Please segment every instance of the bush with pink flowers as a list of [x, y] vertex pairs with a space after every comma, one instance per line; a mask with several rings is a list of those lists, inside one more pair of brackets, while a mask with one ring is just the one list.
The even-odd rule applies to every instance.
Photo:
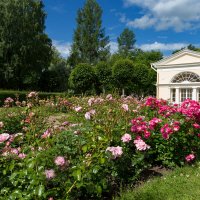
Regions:
[[[140, 177], [141, 172], [154, 166], [163, 166], [172, 168], [178, 166], [188, 165], [199, 159], [200, 151], [200, 105], [198, 102], [187, 100], [181, 105], [173, 105], [166, 101], [150, 97], [140, 101], [132, 97], [121, 98], [108, 95], [104, 97], [85, 97], [81, 98], [73, 97], [69, 99], [60, 98], [45, 100], [39, 100], [31, 105], [27, 104], [19, 107], [3, 108], [0, 114], [0, 174], [1, 178], [0, 187], [0, 199], [101, 199], [105, 197], [110, 198], [118, 192], [121, 185], [129, 184], [134, 184]], [[34, 103], [34, 98], [38, 98], [33, 94], [27, 96]], [[12, 102], [14, 106], [16, 102]]]

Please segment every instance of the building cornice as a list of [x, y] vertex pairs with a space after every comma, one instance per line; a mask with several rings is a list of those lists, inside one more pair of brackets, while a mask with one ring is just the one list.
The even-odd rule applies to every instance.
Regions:
[[156, 84], [156, 86], [162, 86], [177, 87], [190, 87], [194, 86], [195, 88], [195, 86], [200, 87], [200, 82], [196, 83], [198, 82], [194, 82], [190, 83], [185, 83], [187, 84], [183, 83], [185, 84], [181, 83], [175, 83], [161, 84]]
[[156, 68], [159, 69], [168, 69], [175, 68], [179, 68], [188, 67], [186, 68], [195, 67], [200, 68], [200, 62], [196, 63], [189, 63], [179, 64], [165, 65], [157, 65]]

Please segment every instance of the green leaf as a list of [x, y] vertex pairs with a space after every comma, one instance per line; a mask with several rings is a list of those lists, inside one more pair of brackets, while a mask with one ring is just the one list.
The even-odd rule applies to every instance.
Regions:
[[43, 185], [40, 185], [38, 188], [38, 195], [40, 198], [43, 194], [45, 189]]
[[87, 152], [88, 147], [86, 146], [88, 145], [84, 145], [82, 148], [83, 153]]

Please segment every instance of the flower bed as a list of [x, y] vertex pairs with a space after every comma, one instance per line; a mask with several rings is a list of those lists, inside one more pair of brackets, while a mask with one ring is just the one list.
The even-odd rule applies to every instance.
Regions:
[[192, 163], [199, 158], [200, 144], [200, 103], [191, 100], [187, 100], [181, 105], [171, 105], [166, 101], [157, 99], [150, 97], [142, 101], [136, 99], [131, 97], [121, 98], [114, 98], [111, 94], [105, 97], [77, 98], [73, 97], [69, 99], [59, 98], [53, 100], [38, 100], [38, 93], [29, 93], [26, 101], [17, 103], [6, 98], [4, 106], [7, 108], [0, 108], [4, 112], [0, 116], [0, 130], [1, 170], [0, 195], [2, 199], [93, 199], [100, 199], [104, 196], [109, 197], [116, 193], [120, 186], [124, 184], [133, 184], [139, 178], [142, 171], [151, 167], [161, 165], [167, 167], [174, 167]]

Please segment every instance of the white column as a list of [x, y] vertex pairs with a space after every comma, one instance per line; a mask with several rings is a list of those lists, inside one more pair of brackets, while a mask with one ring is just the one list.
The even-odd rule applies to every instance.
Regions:
[[175, 101], [178, 105], [180, 101], [180, 92], [179, 87], [174, 88], [176, 89], [176, 99]]
[[197, 100], [197, 88], [195, 87], [193, 87], [192, 96], [192, 100]]

